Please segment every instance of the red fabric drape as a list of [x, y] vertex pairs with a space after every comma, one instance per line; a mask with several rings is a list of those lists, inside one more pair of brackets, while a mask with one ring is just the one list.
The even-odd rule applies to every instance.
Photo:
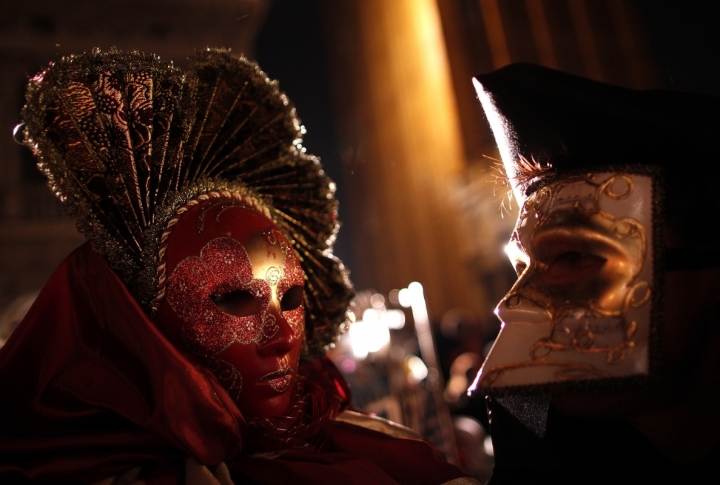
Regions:
[[166, 339], [149, 320], [124, 285], [101, 256], [86, 243], [68, 257], [49, 280], [26, 317], [0, 352], [0, 477], [23, 476], [53, 483], [91, 482], [144, 463], [190, 455], [207, 464], [219, 463], [241, 450], [240, 413], [211, 373], [195, 365]]
[[277, 457], [267, 458], [260, 456], [243, 456], [231, 465], [231, 470], [236, 471], [241, 478], [237, 483], [244, 483], [242, 479], [248, 479], [251, 483], [272, 484], [295, 483], [364, 485], [368, 484], [389, 485], [403, 484], [422, 485], [439, 484], [467, 475], [458, 468], [446, 462], [441, 453], [426, 441], [394, 438], [385, 434], [346, 423], [334, 421], [331, 425], [330, 442], [323, 452], [308, 450], [291, 450]]
[[241, 414], [212, 373], [175, 348], [152, 324], [104, 259], [87, 244], [70, 255], [56, 271], [21, 324], [0, 352], [0, 483], [90, 483], [144, 464], [149, 469], [148, 483], [174, 483], [188, 455], [208, 466], [226, 461], [235, 477], [259, 483], [388, 483], [427, 484], [442, 483], [465, 474], [445, 462], [437, 450], [422, 440], [405, 440], [330, 419], [349, 402], [349, 392], [339, 371], [327, 359], [308, 364], [300, 371], [306, 385], [312, 415], [322, 417], [322, 423], [309, 423], [308, 434], [321, 433], [323, 452], [312, 449], [291, 450], [273, 458], [244, 454], [242, 433], [249, 433]]

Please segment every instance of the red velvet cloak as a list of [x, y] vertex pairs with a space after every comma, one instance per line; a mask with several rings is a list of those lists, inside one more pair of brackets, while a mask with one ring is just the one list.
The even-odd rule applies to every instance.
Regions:
[[402, 483], [425, 484], [441, 483], [466, 475], [445, 461], [438, 451], [424, 441], [399, 439], [346, 423], [331, 421], [325, 451], [291, 450], [273, 459], [242, 453], [244, 421], [239, 411], [212, 373], [175, 348], [154, 326], [101, 255], [86, 244], [71, 254], [60, 266], [39, 295], [31, 310], [0, 352], [0, 483], [91, 483], [138, 466], [165, 471], [159, 474], [171, 478], [188, 455], [209, 466], [227, 461], [234, 476], [260, 483]]

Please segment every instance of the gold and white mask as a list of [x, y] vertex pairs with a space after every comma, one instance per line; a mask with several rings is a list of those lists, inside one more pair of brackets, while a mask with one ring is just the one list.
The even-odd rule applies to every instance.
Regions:
[[542, 187], [525, 200], [507, 250], [519, 278], [495, 310], [502, 323], [502, 329], [474, 384], [487, 393], [524, 390], [530, 387], [549, 390], [586, 384], [590, 380], [647, 376], [649, 372], [650, 341], [654, 285], [653, 250], [653, 179], [649, 175], [603, 172], [568, 177]]

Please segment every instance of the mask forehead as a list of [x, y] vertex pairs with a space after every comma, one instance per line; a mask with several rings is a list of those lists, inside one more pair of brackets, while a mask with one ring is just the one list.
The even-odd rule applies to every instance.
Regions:
[[221, 199], [207, 201], [187, 211], [172, 230], [166, 253], [166, 271], [170, 276], [178, 264], [186, 258], [200, 255], [209, 242], [219, 238], [228, 238], [239, 243], [246, 257], [253, 278], [264, 279], [272, 266], [281, 272], [286, 263], [294, 267], [296, 258], [287, 240], [278, 227], [265, 215], [251, 208], [244, 206], [233, 200]]
[[541, 188], [525, 200], [507, 251], [519, 271], [519, 279], [495, 310], [503, 323], [501, 331], [475, 383], [487, 392], [505, 389], [573, 387], [591, 380], [648, 376], [654, 281], [653, 179], [650, 175], [604, 172], [565, 178]]
[[244, 248], [248, 256], [253, 279], [262, 280], [266, 281], [272, 290], [274, 299], [276, 298], [277, 288], [280, 281], [285, 278], [285, 271], [286, 253], [281, 246], [278, 240], [278, 236], [273, 232], [278, 230], [273, 225], [247, 234], [243, 239], [238, 241]]

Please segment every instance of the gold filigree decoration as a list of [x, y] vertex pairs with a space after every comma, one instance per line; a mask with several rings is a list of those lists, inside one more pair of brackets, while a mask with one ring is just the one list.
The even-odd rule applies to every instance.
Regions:
[[317, 158], [306, 154], [301, 145], [303, 129], [290, 101], [256, 64], [227, 50], [210, 48], [194, 53], [185, 72], [156, 56], [142, 53], [98, 50], [63, 58], [29, 81], [23, 113], [25, 142], [37, 155], [39, 168], [48, 176], [51, 190], [60, 198], [67, 213], [76, 220], [79, 229], [105, 257], [151, 316], [162, 294], [161, 239], [178, 210], [200, 196], [232, 192], [247, 193], [266, 206], [291, 243], [307, 277], [305, 289], [307, 355], [319, 355], [334, 341], [344, 322], [353, 292], [342, 263], [331, 254], [338, 227], [334, 183], [326, 176]]
[[[527, 301], [546, 314], [552, 325], [551, 333], [534, 342], [528, 350], [530, 360], [497, 365], [485, 371], [481, 381], [483, 387], [489, 388], [506, 372], [530, 367], [557, 366], [561, 369], [555, 372], [555, 378], [561, 380], [580, 375], [609, 377], [608, 373], [588, 363], [565, 360], [549, 360], [552, 353], [569, 351], [581, 354], [604, 354], [607, 365], [617, 365], [626, 359], [628, 351], [636, 346], [637, 321], [626, 319], [627, 309], [643, 306], [651, 300], [652, 290], [648, 281], [636, 281], [646, 261], [647, 239], [644, 226], [638, 221], [628, 217], [617, 218], [601, 209], [602, 196], [618, 201], [628, 198], [635, 189], [632, 178], [622, 173], [599, 182], [594, 174], [567, 178], [541, 188], [528, 198], [521, 211], [516, 229], [510, 240], [524, 253], [536, 256], [535, 237], [540, 231], [554, 226], [561, 227], [569, 221], [575, 223], [592, 220], [610, 236], [631, 249], [635, 266], [627, 281], [615, 281], [613, 290], [622, 295], [622, 302], [614, 307], [603, 306], [590, 295], [576, 301], [564, 299], [549, 287], [528, 280], [530, 275], [541, 274], [549, 266], [534, 256], [520, 275], [516, 285], [500, 304], [510, 309], [518, 308], [523, 301]], [[615, 318], [622, 341], [614, 345], [597, 344], [597, 336], [591, 327], [591, 318]], [[586, 197], [572, 198], [565, 202], [560, 195], [564, 187], [583, 182], [595, 189]], [[534, 232], [530, 239], [531, 248], [525, 248], [518, 229], [524, 225], [532, 212], [537, 219]], [[579, 310], [586, 323], [573, 328], [562, 323], [567, 320], [575, 323]]]

